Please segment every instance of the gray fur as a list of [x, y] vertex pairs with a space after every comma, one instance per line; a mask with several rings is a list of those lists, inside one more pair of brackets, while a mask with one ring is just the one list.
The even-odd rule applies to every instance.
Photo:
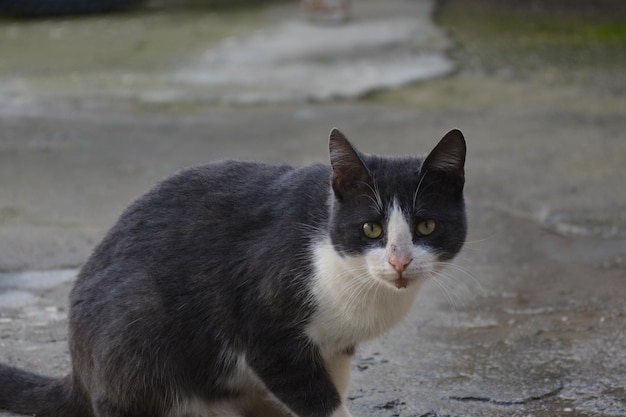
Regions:
[[354, 149], [337, 130], [331, 136], [331, 166], [319, 164], [305, 167], [229, 161], [187, 169], [163, 181], [129, 206], [82, 267], [70, 298], [69, 337], [73, 371], [66, 379], [53, 380], [0, 364], [0, 408], [38, 416], [61, 417], [166, 417], [186, 399], [195, 398], [207, 404], [240, 397], [243, 389], [226, 384], [242, 356], [254, 373], [279, 401], [300, 417], [331, 417], [341, 404], [340, 394], [332, 383], [319, 348], [303, 332], [318, 307], [311, 296], [314, 246], [328, 236], [339, 254], [349, 256], [362, 253], [373, 245], [385, 245], [363, 238], [360, 225], [376, 216], [384, 217], [386, 204], [394, 198], [417, 219], [425, 216], [437, 218], [443, 229], [425, 242], [448, 260], [461, 249], [466, 231], [463, 191], [464, 141], [459, 131], [451, 132], [428, 158], [393, 158], [364, 155]]

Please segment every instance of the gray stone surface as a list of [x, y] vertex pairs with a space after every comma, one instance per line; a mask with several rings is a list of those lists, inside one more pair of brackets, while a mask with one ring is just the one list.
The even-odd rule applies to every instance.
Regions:
[[[291, 18], [245, 36], [227, 39], [208, 49], [176, 70], [172, 79], [209, 88], [215, 101], [243, 103], [319, 100], [334, 98], [355, 98], [376, 90], [402, 86], [409, 83], [447, 74], [453, 69], [453, 64], [442, 52], [450, 44], [429, 18], [433, 7], [433, 2], [394, 2], [364, 2], [358, 5], [357, 14], [345, 25], [323, 25], [305, 20]], [[405, 13], [397, 14], [398, 7], [406, 8]], [[391, 15], [388, 10], [397, 10]]]
[[[327, 160], [327, 132], [336, 125], [363, 151], [400, 154], [427, 152], [449, 128], [461, 127], [468, 140], [467, 188], [470, 234], [464, 251], [444, 275], [426, 285], [410, 315], [387, 336], [360, 347], [355, 358], [349, 405], [355, 416], [626, 416], [626, 303], [626, 168], [626, 105], [617, 91], [624, 91], [624, 80], [612, 79], [613, 88], [605, 90], [574, 82], [555, 81], [550, 75], [507, 80], [489, 75], [461, 72], [448, 78], [430, 81], [369, 100], [275, 103], [244, 106], [220, 105], [211, 99], [187, 100], [172, 95], [166, 100], [138, 100], [148, 89], [131, 89], [122, 97], [82, 89], [64, 91], [61, 74], [49, 90], [33, 75], [19, 73], [24, 82], [37, 86], [32, 95], [13, 95], [0, 106], [0, 270], [8, 272], [0, 276], [0, 361], [52, 375], [65, 375], [69, 370], [66, 335], [67, 298], [73, 273], [125, 206], [154, 182], [186, 166], [226, 158], [251, 159], [299, 164]], [[256, 26], [286, 19], [279, 26], [285, 28], [297, 13], [295, 5], [268, 9]], [[220, 40], [188, 52], [169, 68], [204, 60], [206, 51], [226, 45]], [[384, 10], [392, 23], [405, 18], [417, 2], [396, 1]], [[20, 30], [36, 30], [45, 21]], [[363, 11], [376, 2], [363, 0]], [[0, 77], [15, 79], [15, 74], [0, 73]], [[57, 23], [70, 30], [67, 22]]]

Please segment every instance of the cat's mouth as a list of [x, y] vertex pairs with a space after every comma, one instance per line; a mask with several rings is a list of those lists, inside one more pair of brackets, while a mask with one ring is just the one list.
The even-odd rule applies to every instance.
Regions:
[[395, 273], [397, 272], [385, 271], [384, 273], [372, 274], [372, 276], [389, 289], [400, 291], [407, 289], [415, 288], [415, 285], [419, 287], [427, 276], [423, 270], [411, 270], [401, 274]]
[[406, 288], [409, 283], [409, 280], [405, 278], [401, 277], [391, 282], [397, 289], [402, 289]]
[[402, 276], [396, 275], [395, 277], [387, 276], [382, 277], [378, 277], [379, 283], [390, 289], [399, 290], [404, 290], [413, 283], [409, 282], [413, 280], [406, 278]]
[[397, 290], [402, 290], [406, 289], [415, 285], [419, 285], [423, 280], [424, 276], [420, 274], [418, 275], [411, 274], [408, 278], [407, 276], [403, 274], [401, 275], [396, 275], [394, 278], [390, 277], [384, 280], [387, 285], [391, 286]]

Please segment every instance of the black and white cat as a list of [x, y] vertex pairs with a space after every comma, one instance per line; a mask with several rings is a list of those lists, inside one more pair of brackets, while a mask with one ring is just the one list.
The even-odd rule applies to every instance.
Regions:
[[385, 333], [408, 312], [423, 281], [459, 252], [467, 235], [463, 193], [466, 144], [460, 131], [452, 129], [426, 157], [385, 157], [360, 154], [336, 128], [330, 134], [330, 166], [321, 164], [304, 167], [277, 166], [248, 162], [224, 162], [188, 169], [168, 178], [132, 204], [100, 243], [79, 274], [70, 298], [69, 339], [73, 372], [59, 381], [0, 364], [0, 408], [20, 413], [51, 417], [193, 417], [202, 416], [273, 417], [349, 417], [345, 401], [352, 355], [357, 344]]

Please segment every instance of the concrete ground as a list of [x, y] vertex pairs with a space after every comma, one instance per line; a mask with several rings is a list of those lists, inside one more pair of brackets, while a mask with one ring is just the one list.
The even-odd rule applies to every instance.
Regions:
[[[612, 52], [626, 50], [620, 26], [610, 25], [615, 35], [582, 50], [572, 46], [570, 33], [544, 50], [533, 45], [536, 33], [551, 41], [559, 34], [541, 32], [541, 24], [526, 38], [512, 34], [514, 11], [490, 7], [487, 0], [447, 1], [437, 14], [447, 33], [432, 23], [434, 3], [414, 0], [356, 1], [353, 21], [342, 27], [324, 28], [346, 37], [356, 25], [379, 31], [379, 37], [359, 39], [327, 49], [319, 47], [317, 34], [301, 38], [309, 53], [268, 53], [238, 66], [236, 77], [227, 78], [237, 60], [253, 59], [228, 49], [277, 47], [282, 36], [293, 37], [293, 30], [313, 31], [323, 38], [323, 28], [306, 28], [295, 2], [250, 9], [193, 9], [157, 7], [124, 15], [40, 21], [0, 21], [0, 220], [0, 336], [0, 361], [52, 375], [65, 375], [69, 369], [66, 334], [67, 295], [77, 268], [125, 206], [154, 182], [186, 166], [229, 157], [298, 164], [327, 160], [327, 133], [335, 125], [365, 152], [395, 154], [428, 152], [446, 131], [457, 126], [465, 133], [468, 142], [467, 187], [470, 232], [467, 245], [445, 277], [426, 285], [409, 317], [385, 337], [362, 346], [357, 352], [349, 398], [352, 412], [356, 416], [626, 416], [626, 109], [623, 55]], [[394, 77], [370, 77], [356, 89], [342, 89], [347, 80], [332, 74], [371, 69], [385, 73], [380, 57], [394, 65]], [[260, 67], [267, 72], [286, 65], [296, 69], [282, 75], [294, 87], [276, 86], [276, 79], [253, 75]], [[557, 62], [566, 48], [592, 52], [573, 61]], [[219, 69], [223, 81], [207, 80], [218, 54], [226, 56]], [[500, 27], [469, 25], [481, 19], [500, 22]], [[331, 86], [320, 96], [306, 86]], [[556, 13], [560, 23], [574, 18]], [[316, 69], [302, 79], [308, 65]], [[593, 25], [596, 13], [584, 23]]]

